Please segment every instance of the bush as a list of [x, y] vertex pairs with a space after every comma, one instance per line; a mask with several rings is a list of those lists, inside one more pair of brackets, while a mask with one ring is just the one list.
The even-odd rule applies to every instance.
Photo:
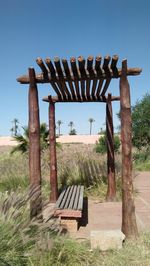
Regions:
[[[97, 143], [96, 144], [95, 150], [97, 153], [101, 153], [103, 154], [107, 152], [107, 148], [106, 135], [105, 135], [101, 137], [100, 137]], [[120, 145], [120, 140], [118, 135], [114, 135], [114, 151], [117, 152], [119, 151]]]

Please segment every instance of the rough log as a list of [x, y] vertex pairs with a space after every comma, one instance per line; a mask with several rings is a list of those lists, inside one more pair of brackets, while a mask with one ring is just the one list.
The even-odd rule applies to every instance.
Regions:
[[50, 201], [51, 203], [55, 203], [58, 197], [58, 192], [57, 175], [57, 167], [56, 150], [56, 145], [55, 128], [55, 104], [56, 103], [52, 102], [51, 97], [49, 97], [49, 138], [50, 156], [50, 187], [51, 191], [50, 196]]
[[[40, 74], [36, 74], [36, 83], [47, 83], [52, 82], [50, 81], [56, 82], [58, 81], [58, 77], [53, 77], [49, 74], [47, 78], [46, 79], [42, 73], [38, 73]], [[142, 71], [142, 69], [140, 68], [128, 68], [127, 71], [127, 76], [134, 76], [139, 75]], [[74, 75], [69, 76], [71, 77], [64, 75], [64, 76], [62, 80], [69, 81], [79, 81], [83, 80], [83, 78], [78, 76]], [[17, 78], [17, 81], [23, 84], [29, 84], [29, 77], [28, 75], [24, 75]], [[109, 77], [104, 73], [100, 74], [98, 73], [96, 78], [94, 79], [98, 79], [102, 78], [106, 79]], [[118, 69], [118, 76], [116, 77], [112, 72], [110, 77], [113, 78], [117, 78], [121, 77], [122, 71], [122, 69]], [[90, 79], [90, 75], [87, 74], [87, 76], [85, 80]]]
[[56, 76], [56, 72], [53, 64], [50, 58], [46, 58], [46, 60], [45, 61], [50, 73], [51, 77], [51, 79], [57, 79]]
[[99, 81], [97, 88], [96, 95], [98, 98], [100, 95], [101, 91], [104, 80], [102, 77]]
[[39, 66], [41, 69], [45, 78], [49, 77], [48, 76], [48, 70], [45, 65], [42, 59], [43, 58], [37, 58], [36, 61]]
[[41, 167], [40, 146], [40, 128], [39, 111], [38, 96], [38, 92], [35, 77], [35, 73], [33, 68], [29, 68], [29, 77], [30, 81], [29, 92], [29, 169], [30, 183], [30, 187], [32, 195], [30, 202], [30, 217], [32, 218], [41, 214], [42, 208], [41, 187]]
[[106, 106], [106, 132], [107, 150], [107, 168], [108, 180], [108, 184], [106, 200], [109, 201], [114, 201], [116, 198], [116, 190], [115, 171], [115, 166], [114, 147], [114, 137], [113, 118], [112, 107], [111, 98], [111, 94], [108, 94], [108, 96]]
[[[50, 98], [52, 102], [56, 103], [59, 102], [57, 103], [62, 102], [82, 102], [80, 103], [85, 102], [107, 102], [107, 97], [105, 96], [94, 97], [90, 96], [89, 98], [85, 100], [84, 99], [78, 100], [80, 99], [72, 100], [60, 100], [59, 97], [55, 96], [47, 96], [49, 97], [45, 97], [44, 96], [43, 101], [48, 102], [50, 102]], [[111, 99], [111, 101], [119, 101], [120, 99], [120, 97], [116, 96], [112, 96]]]
[[79, 76], [79, 71], [76, 64], [76, 59], [73, 57], [71, 57], [70, 60], [70, 62], [72, 70], [74, 77], [76, 76], [77, 78], [75, 81], [74, 79], [75, 84], [76, 92], [78, 99], [82, 99], [81, 98], [80, 92], [78, 79], [81, 78], [80, 74]]
[[[62, 59], [62, 63], [64, 68], [65, 74], [66, 76], [71, 77], [71, 75], [67, 60], [66, 59]], [[76, 96], [74, 88], [72, 81], [68, 81], [68, 83], [72, 96], [73, 99], [76, 99]]]
[[135, 238], [138, 236], [138, 231], [136, 222], [135, 209], [133, 193], [133, 189], [132, 166], [132, 143], [131, 112], [130, 93], [130, 89], [129, 84], [127, 78], [127, 60], [123, 60], [122, 65], [122, 74], [120, 80], [120, 94], [121, 116], [121, 131], [122, 153], [122, 230], [123, 232], [126, 236], [128, 238], [132, 237]]
[[103, 89], [101, 93], [101, 96], [104, 96], [105, 95], [111, 81], [111, 78], [107, 78], [109, 79], [106, 79]]
[[95, 69], [98, 77], [99, 74], [101, 77], [102, 73], [102, 70], [100, 66], [101, 64], [102, 57], [101, 56], [97, 56], [95, 60]]

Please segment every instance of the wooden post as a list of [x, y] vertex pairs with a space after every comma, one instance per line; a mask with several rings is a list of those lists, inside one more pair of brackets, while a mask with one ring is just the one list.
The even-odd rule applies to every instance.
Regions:
[[127, 238], [133, 237], [134, 238], [138, 236], [138, 231], [136, 222], [135, 209], [133, 194], [133, 190], [132, 169], [132, 143], [131, 112], [130, 93], [130, 89], [127, 77], [127, 60], [123, 60], [122, 65], [122, 74], [120, 80], [120, 93], [121, 115], [121, 131], [122, 153], [122, 230], [124, 234], [125, 234]]
[[106, 131], [107, 149], [107, 162], [108, 180], [108, 185], [106, 199], [108, 201], [114, 201], [116, 197], [116, 190], [115, 171], [115, 167], [114, 148], [114, 137], [113, 120], [112, 107], [111, 98], [111, 94], [108, 94], [108, 96], [106, 106]]
[[58, 192], [57, 175], [57, 168], [56, 151], [56, 146], [55, 129], [55, 103], [50, 100], [49, 105], [49, 135], [50, 153], [50, 187], [51, 191], [50, 198], [50, 202], [52, 203], [56, 202], [56, 201], [58, 197]]
[[30, 81], [29, 92], [29, 165], [30, 187], [31, 191], [30, 210], [30, 216], [31, 218], [36, 216], [40, 214], [42, 210], [41, 186], [41, 168], [40, 147], [40, 127], [39, 114], [38, 93], [35, 76], [35, 72], [33, 68], [29, 68], [29, 77]]

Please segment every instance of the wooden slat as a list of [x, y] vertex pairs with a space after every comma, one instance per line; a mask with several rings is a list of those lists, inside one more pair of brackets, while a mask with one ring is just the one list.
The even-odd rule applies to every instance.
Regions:
[[99, 81], [97, 88], [96, 96], [98, 96], [96, 97], [100, 96], [100, 94], [104, 80], [102, 77]]
[[109, 64], [111, 59], [112, 58], [108, 55], [104, 57], [103, 68], [105, 70], [107, 70], [109, 68]]
[[82, 99], [85, 100], [86, 99], [85, 88], [85, 81], [83, 79], [81, 82], [80, 80], [81, 86], [81, 91]]
[[[66, 59], [62, 59], [62, 62], [64, 69], [66, 77], [68, 77], [70, 80], [71, 75], [67, 60]], [[76, 99], [76, 96], [74, 88], [72, 81], [68, 81], [68, 83], [72, 96], [73, 99]]]
[[47, 77], [48, 75], [48, 71], [42, 59], [43, 58], [38, 57], [36, 60], [37, 63], [41, 69], [43, 73], [43, 75]]
[[77, 186], [74, 186], [74, 188], [71, 199], [69, 204], [68, 209], [73, 209], [75, 198], [76, 198]]
[[104, 96], [108, 88], [111, 81], [111, 78], [108, 78], [105, 82], [102, 92], [101, 91], [101, 96]]
[[80, 186], [77, 186], [76, 197], [74, 203], [73, 209], [76, 210], [77, 210], [79, 199], [80, 190]]
[[86, 80], [86, 97], [89, 98], [90, 96], [90, 88], [91, 80]]
[[50, 82], [51, 85], [58, 96], [59, 99], [62, 100], [63, 100], [63, 97], [60, 91], [59, 92], [59, 88], [58, 85], [54, 82]]
[[117, 78], [118, 77], [118, 73], [117, 64], [119, 57], [116, 55], [115, 55], [112, 57], [111, 66], [110, 65], [112, 72], [113, 76]]
[[60, 206], [64, 196], [67, 189], [66, 187], [65, 187], [59, 196], [59, 197], [55, 205], [55, 208], [59, 208], [59, 206]]
[[94, 60], [93, 56], [88, 56], [87, 61], [87, 69], [90, 74], [94, 74], [93, 67], [93, 60]]
[[83, 209], [83, 198], [84, 190], [84, 186], [80, 186], [80, 196], [79, 197], [78, 208], [76, 209], [81, 210]]
[[71, 186], [69, 186], [66, 191], [62, 201], [59, 207], [61, 209], [63, 209], [65, 204], [71, 188]]
[[52, 62], [50, 58], [46, 58], [46, 60], [45, 61], [48, 68], [50, 72], [51, 77], [55, 79], [57, 79], [56, 76], [56, 71]]
[[[83, 79], [84, 79], [88, 76], [86, 76], [85, 63], [85, 59], [81, 56], [78, 57], [78, 62], [80, 74]], [[81, 86], [81, 94], [83, 99], [86, 99], [87, 94], [86, 96], [85, 84], [85, 81], [83, 80], [80, 82]]]
[[85, 59], [81, 56], [79, 56], [78, 59], [79, 70], [81, 75], [81, 77], [86, 78], [87, 77], [85, 67]]
[[57, 85], [62, 95], [64, 100], [67, 100], [68, 99], [64, 89], [64, 87], [62, 83], [62, 82], [57, 81]]
[[[74, 77], [76, 77], [78, 80], [79, 76], [79, 75], [76, 63], [76, 59], [73, 57], [71, 57], [70, 60], [72, 70]], [[81, 97], [79, 88], [79, 84], [77, 80], [73, 81], [75, 82], [76, 94], [79, 100], [81, 100]]]
[[63, 208], [64, 209], [68, 209], [68, 207], [70, 203], [70, 202], [72, 199], [72, 195], [74, 190], [74, 186], [72, 185], [70, 189], [69, 193], [67, 197], [67, 199]]
[[93, 80], [93, 81], [91, 93], [91, 94], [94, 99], [96, 90], [98, 80], [96, 79]]
[[119, 58], [118, 55], [115, 55], [112, 57], [111, 66], [110, 65], [111, 69], [113, 69], [117, 67], [117, 63]]
[[62, 67], [61, 66], [59, 57], [55, 57], [54, 59], [54, 63], [57, 71], [58, 77], [59, 79], [60, 77], [60, 79], [64, 77]]
[[100, 66], [101, 64], [102, 57], [99, 55], [100, 56], [96, 56], [95, 63], [95, 69], [98, 76], [101, 75], [102, 75], [102, 70]]
[[109, 62], [110, 64], [111, 57], [108, 55], [109, 56], [105, 56], [104, 59], [103, 65], [103, 69], [105, 73], [106, 77], [111, 77], [111, 72], [109, 66]]
[[64, 98], [68, 97], [66, 98], [71, 99], [71, 95], [65, 83], [65, 81], [63, 81], [63, 77], [64, 77], [63, 71], [61, 66], [60, 59], [57, 57], [55, 57], [54, 60], [54, 62], [56, 69], [59, 81], [57, 83], [60, 90]]

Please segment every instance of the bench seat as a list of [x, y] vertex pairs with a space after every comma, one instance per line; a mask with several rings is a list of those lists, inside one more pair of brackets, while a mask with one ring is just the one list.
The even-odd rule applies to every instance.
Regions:
[[83, 201], [84, 186], [80, 185], [73, 185], [65, 188], [64, 188], [59, 197], [55, 205], [55, 209], [54, 214], [56, 216], [69, 218], [73, 217], [76, 218], [80, 218], [82, 217]]

